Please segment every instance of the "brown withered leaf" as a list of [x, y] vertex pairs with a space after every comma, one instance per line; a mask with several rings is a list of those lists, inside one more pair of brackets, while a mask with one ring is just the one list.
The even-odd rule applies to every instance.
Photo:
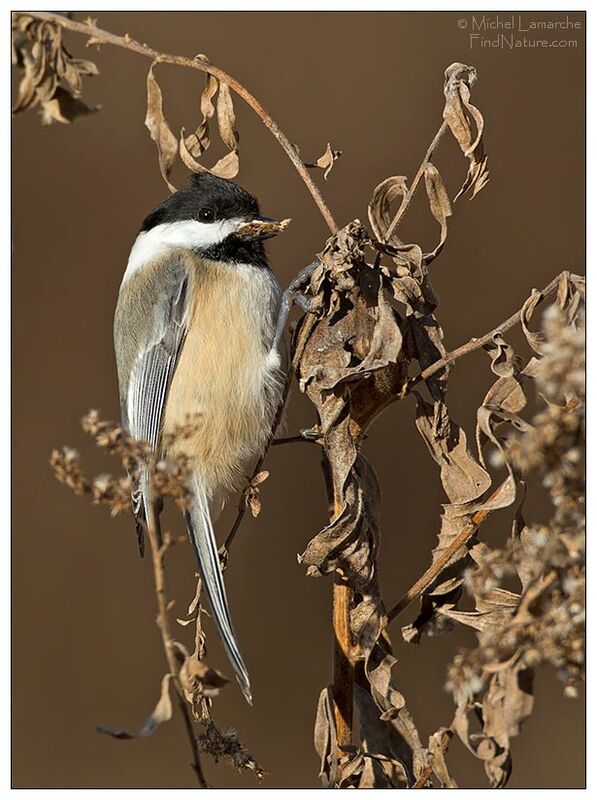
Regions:
[[[440, 474], [443, 488], [451, 503], [465, 503], [477, 498], [489, 488], [491, 481], [489, 474], [474, 458], [468, 448], [466, 435], [463, 429], [450, 419], [445, 406], [438, 408], [428, 403], [415, 391], [417, 401], [416, 416], [416, 425], [425, 442], [430, 453], [440, 468]], [[441, 415], [442, 419], [438, 419], [437, 414]]]
[[[559, 280], [555, 307], [562, 312], [569, 325], [576, 328], [584, 313], [585, 305], [585, 282], [583, 277], [564, 272]], [[529, 324], [543, 294], [534, 289], [521, 310], [521, 323], [526, 339], [533, 350], [540, 356], [544, 355], [545, 337], [543, 331], [530, 331]], [[530, 378], [537, 382], [535, 386], [537, 392], [547, 404], [565, 406], [568, 401], [575, 402], [573, 398], [562, 395], [558, 398], [551, 392], [549, 397], [542, 391], [541, 386], [546, 376], [546, 361], [541, 357], [533, 356], [521, 371], [522, 375]]]
[[217, 117], [220, 136], [225, 145], [230, 150], [235, 150], [238, 146], [239, 140], [234, 109], [229, 85], [224, 82], [220, 82], [216, 105]]
[[499, 378], [493, 386], [477, 411], [477, 419], [476, 434], [479, 459], [484, 464], [483, 447], [484, 442], [489, 441], [497, 448], [504, 457], [504, 462], [510, 474], [514, 474], [509, 459], [505, 456], [504, 441], [498, 434], [498, 430], [505, 422], [522, 432], [529, 431], [533, 427], [515, 412], [523, 408], [526, 403], [526, 398], [518, 381], [513, 378]]
[[172, 716], [172, 707], [169, 690], [170, 674], [166, 674], [162, 679], [161, 686], [161, 692], [159, 700], [151, 714], [137, 733], [130, 733], [125, 730], [102, 726], [97, 727], [97, 732], [108, 735], [114, 738], [123, 739], [133, 739], [144, 738], [153, 734], [158, 727], [165, 722], [170, 720]]
[[42, 124], [47, 125], [57, 122], [65, 124], [71, 123], [79, 117], [88, 115], [99, 111], [100, 107], [89, 107], [82, 101], [73, 96], [61, 87], [57, 87], [52, 98], [42, 103]]
[[262, 470], [250, 480], [249, 484], [245, 490], [243, 499], [245, 504], [249, 509], [253, 517], [257, 518], [261, 511], [261, 499], [259, 485], [265, 481], [269, 476], [270, 472], [266, 470]]
[[187, 168], [193, 172], [197, 173], [202, 172], [209, 172], [220, 177], [228, 179], [232, 179], [238, 174], [239, 166], [239, 160], [238, 153], [233, 151], [227, 154], [217, 161], [213, 167], [209, 168], [201, 164], [192, 157], [186, 145], [186, 140], [184, 128], [183, 127], [179, 141], [179, 152], [181, 159]]
[[483, 598], [476, 598], [476, 611], [465, 612], [447, 608], [439, 608], [438, 612], [451, 619], [479, 631], [485, 630], [489, 628], [502, 628], [513, 616], [520, 602], [520, 595], [498, 587], [484, 593]]
[[[195, 132], [186, 137], [184, 142], [185, 148], [191, 157], [198, 158], [210, 147], [209, 122], [213, 117], [215, 113], [215, 108], [213, 103], [213, 99], [218, 89], [218, 80], [207, 72], [205, 75], [205, 87], [201, 95], [200, 104], [200, 109], [202, 118]], [[195, 58], [208, 63], [207, 57], [201, 54], [195, 57]]]
[[[418, 294], [410, 292], [409, 303], [412, 309], [407, 318], [410, 330], [408, 357], [417, 360], [422, 370], [439, 360], [446, 354], [443, 330], [435, 314], [437, 303], [426, 264], [421, 264], [417, 267], [411, 263], [410, 268], [420, 290]], [[425, 382], [436, 407], [434, 414], [434, 428], [442, 422], [448, 418], [442, 411], [449, 373], [449, 366], [430, 376]], [[408, 285], [404, 277], [398, 275], [393, 280], [394, 293], [398, 299], [401, 293], [405, 294]]]
[[521, 312], [521, 325], [526, 338], [529, 344], [535, 352], [541, 354], [545, 340], [545, 335], [542, 331], [536, 332], [532, 332], [528, 326], [535, 309], [543, 298], [542, 292], [534, 290], [524, 303]]
[[262, 505], [260, 495], [258, 492], [254, 491], [248, 494], [247, 503], [253, 518], [257, 518], [261, 512]]
[[368, 752], [360, 746], [350, 745], [342, 745], [342, 755], [339, 762], [337, 773], [337, 788], [343, 789], [352, 788], [370, 789], [375, 788], [406, 788], [406, 780], [399, 781], [396, 775], [404, 775], [405, 771], [401, 763], [380, 753]]
[[238, 174], [240, 162], [238, 152], [236, 151], [231, 151], [216, 162], [216, 163], [210, 170], [211, 173], [219, 177], [231, 180]]
[[[183, 127], [178, 142], [178, 151], [182, 161], [188, 169], [195, 173], [208, 172], [222, 178], [231, 179], [237, 176], [239, 169], [239, 157], [238, 152], [239, 138], [233, 104], [229, 85], [207, 75], [205, 88], [201, 98], [201, 109], [203, 118], [195, 133], [187, 136]], [[220, 136], [229, 151], [211, 167], [207, 167], [196, 160], [206, 151], [210, 144], [209, 131], [209, 120], [216, 112]], [[219, 87], [215, 110], [212, 100]]]
[[178, 146], [179, 155], [184, 165], [192, 172], [196, 173], [205, 172], [209, 172], [209, 170], [195, 159], [188, 147], [188, 143], [191, 138], [186, 136], [185, 129], [183, 126], [179, 137]]
[[82, 91], [83, 81], [83, 76], [96, 76], [100, 73], [94, 62], [87, 60], [71, 58], [68, 52], [62, 47], [57, 57], [56, 64], [56, 70], [59, 79], [63, 80], [74, 97], [79, 97]]
[[305, 166], [309, 168], [319, 168], [324, 170], [324, 180], [327, 180], [330, 173], [337, 159], [342, 155], [342, 151], [333, 149], [332, 148], [330, 143], [328, 143], [326, 149], [322, 155], [314, 162], [309, 163], [305, 162]]
[[210, 667], [204, 662], [193, 656], [187, 656], [184, 660], [179, 673], [179, 680], [187, 701], [193, 706], [199, 697], [213, 697], [218, 695], [222, 687], [230, 682], [221, 672]]
[[363, 749], [363, 762], [358, 773], [358, 788], [406, 788], [412, 781], [413, 767], [411, 746], [404, 738], [396, 727], [394, 720], [384, 720], [377, 705], [368, 691], [356, 683], [354, 691], [355, 705], [358, 710], [359, 726], [359, 740]]
[[500, 332], [496, 331], [493, 335], [491, 341], [483, 347], [491, 358], [491, 369], [498, 377], [511, 377], [518, 371], [513, 348], [504, 340]]
[[250, 484], [255, 487], [261, 484], [266, 481], [270, 474], [268, 470], [263, 470], [259, 472], [251, 479]]
[[429, 201], [431, 213], [441, 227], [440, 240], [438, 244], [432, 252], [428, 253], [424, 256], [426, 263], [430, 263], [442, 250], [446, 240], [448, 231], [447, 221], [448, 217], [452, 215], [452, 210], [450, 201], [442, 178], [436, 167], [432, 163], [428, 162], [424, 165], [424, 175], [426, 190]]
[[337, 747], [337, 742], [332, 694], [332, 687], [328, 686], [321, 691], [318, 701], [314, 731], [314, 746], [320, 760], [319, 776], [325, 788], [331, 788], [335, 785], [336, 775], [335, 755]]
[[[503, 788], [507, 782], [512, 768], [510, 746], [510, 739], [518, 734], [524, 721], [532, 711], [534, 701], [532, 684], [534, 675], [531, 670], [516, 663], [492, 676], [482, 702], [459, 703], [451, 727], [471, 753], [481, 760], [492, 788]], [[482, 726], [482, 733], [471, 733], [469, 717], [473, 713]]]
[[445, 104], [443, 117], [449, 128], [459, 145], [465, 157], [469, 159], [469, 168], [467, 176], [455, 200], [470, 190], [472, 199], [489, 181], [489, 173], [487, 167], [487, 158], [484, 153], [482, 136], [484, 123], [481, 113], [470, 101], [470, 88], [476, 80], [476, 70], [461, 63], [454, 63], [446, 69], [444, 86]]
[[216, 103], [216, 110], [220, 137], [230, 152], [220, 159], [210, 170], [214, 174], [227, 179], [233, 178], [238, 174], [239, 166], [238, 148], [239, 144], [239, 138], [233, 104], [229, 85], [221, 80]]
[[434, 774], [438, 780], [441, 788], [459, 788], [455, 780], [451, 775], [448, 769], [445, 757], [445, 752], [454, 733], [448, 728], [441, 728], [429, 737], [428, 750], [430, 764]]
[[[403, 203], [408, 191], [406, 176], [391, 176], [376, 186], [368, 205], [368, 218], [375, 236], [379, 242], [386, 242], [387, 231], [394, 217], [391, 210], [396, 198], [401, 197]], [[394, 230], [387, 240], [390, 244], [401, 247], [402, 243]]]
[[148, 129], [153, 140], [156, 144], [161, 174], [170, 191], [175, 192], [176, 188], [170, 183], [169, 179], [178, 151], [178, 142], [171, 130], [163, 111], [163, 101], [161, 89], [154, 75], [154, 65], [159, 62], [154, 62], [150, 67], [147, 77], [147, 111], [145, 121], [145, 125]]

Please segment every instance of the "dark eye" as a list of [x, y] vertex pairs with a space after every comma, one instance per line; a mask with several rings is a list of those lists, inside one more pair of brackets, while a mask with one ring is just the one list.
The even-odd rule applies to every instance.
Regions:
[[212, 208], [204, 207], [199, 210], [198, 215], [198, 219], [203, 222], [213, 222], [215, 219], [215, 212]]

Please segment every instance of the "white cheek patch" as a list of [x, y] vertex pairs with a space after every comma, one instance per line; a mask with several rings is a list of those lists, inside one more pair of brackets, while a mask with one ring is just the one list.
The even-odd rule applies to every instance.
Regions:
[[205, 223], [195, 220], [187, 220], [171, 223], [164, 223], [139, 234], [131, 250], [127, 266], [122, 282], [123, 286], [132, 275], [141, 269], [148, 263], [164, 257], [170, 250], [178, 248], [189, 249], [205, 249], [220, 243], [247, 221], [240, 218], [234, 218], [210, 223]]

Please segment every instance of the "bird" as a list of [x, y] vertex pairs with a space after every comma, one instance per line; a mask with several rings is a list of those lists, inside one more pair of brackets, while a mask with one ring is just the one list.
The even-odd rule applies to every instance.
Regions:
[[[261, 216], [257, 200], [239, 184], [206, 172], [191, 175], [187, 184], [166, 199], [146, 217], [132, 247], [120, 286], [114, 319], [114, 338], [122, 427], [135, 439], [148, 443], [156, 458], [186, 457], [190, 466], [189, 506], [184, 515], [199, 573], [225, 650], [246, 701], [252, 703], [251, 683], [234, 630], [221, 569], [214, 526], [228, 496], [244, 483], [249, 465], [264, 452], [282, 402], [287, 372], [285, 349], [277, 328], [283, 292], [268, 262], [262, 240], [278, 229], [271, 219]], [[132, 504], [141, 551], [143, 547], [143, 531], [150, 508], [160, 508], [146, 467], [133, 479]], [[193, 418], [193, 433], [178, 438], [173, 434]], [[255, 229], [248, 238], [240, 231]]]

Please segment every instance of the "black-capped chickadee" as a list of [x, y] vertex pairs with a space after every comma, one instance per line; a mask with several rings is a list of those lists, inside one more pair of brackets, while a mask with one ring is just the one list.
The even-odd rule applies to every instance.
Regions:
[[[277, 324], [282, 294], [278, 283], [268, 265], [258, 228], [252, 239], [237, 234], [243, 225], [261, 219], [257, 200], [238, 185], [205, 172], [192, 177], [189, 185], [174, 193], [146, 218], [133, 245], [120, 289], [114, 324], [114, 334], [123, 427], [136, 439], [148, 442], [158, 457], [185, 455], [192, 460], [191, 507], [185, 518], [203, 582], [224, 645], [246, 700], [251, 703], [250, 682], [232, 625], [213, 527], [228, 494], [241, 486], [252, 461], [263, 452], [283, 396], [286, 369]], [[140, 474], [132, 494], [133, 511], [140, 530], [150, 504], [154, 503], [148, 474]], [[190, 419], [198, 419], [196, 431], [170, 445], [172, 433]]]

